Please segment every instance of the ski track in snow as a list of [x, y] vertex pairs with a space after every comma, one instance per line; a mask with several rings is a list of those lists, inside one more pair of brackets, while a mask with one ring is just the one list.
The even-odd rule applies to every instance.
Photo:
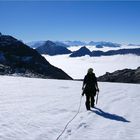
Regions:
[[[0, 82], [1, 80], [0, 89], [0, 140], [55, 140], [58, 136], [63, 130], [66, 124], [77, 112], [79, 104], [81, 93], [82, 82], [80, 81], [51, 80], [32, 78], [11, 77], [7, 76], [0, 76]], [[140, 96], [139, 92], [140, 88], [140, 85], [136, 84], [107, 83], [99, 82], [99, 86], [100, 90], [98, 103], [95, 109], [92, 109], [92, 111], [86, 111], [85, 106], [85, 97], [82, 98], [81, 108], [79, 113], [75, 119], [70, 123], [66, 130], [60, 138], [60, 140], [116, 140], [139, 140], [140, 136], [140, 101]]]

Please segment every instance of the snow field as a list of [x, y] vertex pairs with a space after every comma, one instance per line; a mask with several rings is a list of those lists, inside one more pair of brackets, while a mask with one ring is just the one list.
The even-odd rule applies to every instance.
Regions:
[[[67, 123], [77, 112], [81, 95], [82, 81], [49, 80], [45, 79], [14, 77], [4, 76], [0, 76], [0, 82], [1, 80], [0, 89], [0, 140], [55, 140], [62, 131]], [[82, 99], [81, 108], [79, 113], [77, 117], [71, 122], [66, 130], [60, 139], [63, 140], [106, 140], [110, 139], [115, 140], [138, 140], [140, 136], [139, 132], [140, 130], [140, 101], [140, 95], [138, 92], [140, 89], [140, 85], [136, 84], [105, 83], [100, 82], [99, 85], [100, 91], [99, 96], [99, 100], [97, 105], [97, 109], [92, 109], [92, 111], [86, 111], [85, 106], [85, 95]]]

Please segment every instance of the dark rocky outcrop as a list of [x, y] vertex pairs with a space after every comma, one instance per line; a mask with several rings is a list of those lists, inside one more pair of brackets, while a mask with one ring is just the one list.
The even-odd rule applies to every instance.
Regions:
[[97, 57], [105, 55], [104, 54], [104, 52], [102, 51], [92, 51], [91, 54], [92, 57]]
[[140, 44], [128, 44], [128, 46], [140, 46]]
[[112, 50], [106, 52], [100, 51], [92, 51], [92, 55], [90, 55], [94, 57], [101, 56], [106, 56], [117, 55], [121, 55], [132, 54], [140, 56], [140, 48], [135, 48], [131, 49], [126, 49]]
[[99, 44], [100, 45], [96, 45], [96, 48], [103, 48], [103, 46]]
[[129, 83], [140, 83], [140, 67], [136, 68], [138, 69], [128, 69], [118, 70], [112, 73], [107, 72], [105, 75], [98, 77], [98, 81], [107, 82], [114, 82]]
[[82, 47], [78, 50], [74, 52], [69, 56], [72, 57], [78, 57], [88, 55], [92, 57], [106, 56], [117, 55], [122, 55], [131, 54], [140, 56], [140, 48], [126, 49], [113, 50], [105, 51], [107, 52], [99, 51], [94, 51], [90, 52], [89, 48], [88, 50], [85, 46], [83, 47]]
[[35, 50], [29, 47], [20, 41], [16, 39], [11, 36], [3, 35], [1, 35], [0, 38], [0, 74], [16, 74], [31, 77], [51, 78], [58, 79], [73, 79], [60, 69], [57, 68], [53, 66], [43, 57]]
[[67, 49], [67, 48], [63, 46], [59, 46], [54, 43], [55, 42], [50, 41], [46, 41], [43, 45], [35, 49], [41, 54], [55, 55], [62, 54], [67, 54], [71, 53], [71, 51]]
[[126, 49], [112, 50], [108, 51], [103, 54], [107, 56], [111, 55], [115, 55], [120, 54], [124, 55], [127, 54], [131, 54], [140, 55], [140, 48], [136, 48], [132, 49]]
[[87, 55], [91, 56], [91, 51], [84, 46], [82, 47], [78, 50], [74, 52], [69, 56], [71, 57], [78, 57]]

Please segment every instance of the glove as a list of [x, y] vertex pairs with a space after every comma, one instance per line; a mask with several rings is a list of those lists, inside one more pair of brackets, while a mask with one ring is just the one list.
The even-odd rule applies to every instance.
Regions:
[[82, 96], [84, 96], [84, 85], [82, 88], [83, 92], [82, 91]]

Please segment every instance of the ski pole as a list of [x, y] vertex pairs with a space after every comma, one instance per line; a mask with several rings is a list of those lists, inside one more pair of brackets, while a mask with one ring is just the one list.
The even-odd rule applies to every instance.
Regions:
[[99, 92], [98, 90], [96, 100], [96, 105], [98, 101], [98, 96]]

